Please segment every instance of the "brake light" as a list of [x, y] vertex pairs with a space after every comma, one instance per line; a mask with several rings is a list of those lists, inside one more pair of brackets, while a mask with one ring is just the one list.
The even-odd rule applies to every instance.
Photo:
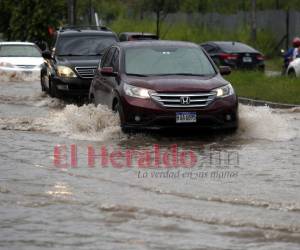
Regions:
[[262, 61], [264, 60], [264, 56], [259, 54], [256, 56], [256, 58], [257, 60]]
[[237, 60], [238, 59], [238, 55], [234, 54], [231, 54], [223, 53], [219, 55], [220, 58], [224, 60]]

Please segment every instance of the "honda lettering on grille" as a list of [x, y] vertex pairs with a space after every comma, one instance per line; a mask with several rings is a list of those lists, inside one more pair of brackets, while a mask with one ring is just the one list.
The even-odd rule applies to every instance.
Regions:
[[190, 97], [188, 96], [181, 96], [180, 99], [181, 104], [184, 105], [189, 105], [190, 103]]

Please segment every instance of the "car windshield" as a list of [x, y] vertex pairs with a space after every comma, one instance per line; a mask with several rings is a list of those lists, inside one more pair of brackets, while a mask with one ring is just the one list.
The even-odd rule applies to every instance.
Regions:
[[31, 45], [0, 45], [0, 57], [41, 57], [41, 53], [35, 46]]
[[207, 57], [200, 48], [182, 47], [159, 47], [148, 47], [130, 48], [126, 49], [125, 56], [125, 68], [126, 74], [141, 75], [199, 75], [204, 76], [217, 74], [214, 68], [210, 62]]
[[101, 36], [97, 35], [99, 36], [69, 36], [61, 37], [58, 44], [56, 48], [56, 52], [58, 56], [63, 56], [61, 55], [70, 56], [101, 55], [104, 51], [105, 49], [111, 45], [116, 42], [116, 38], [113, 36]]
[[219, 45], [222, 50], [228, 53], [255, 53], [256, 51], [256, 50], [249, 46], [245, 44], [236, 42], [223, 42], [225, 43], [220, 43]]

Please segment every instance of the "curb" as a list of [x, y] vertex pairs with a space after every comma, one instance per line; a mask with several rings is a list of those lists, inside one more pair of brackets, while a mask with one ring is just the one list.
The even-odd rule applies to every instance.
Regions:
[[300, 107], [300, 105], [292, 104], [288, 104], [272, 102], [261, 100], [257, 100], [243, 97], [239, 97], [239, 102], [243, 104], [255, 106], [268, 106], [272, 108], [285, 109], [293, 108], [298, 107]]

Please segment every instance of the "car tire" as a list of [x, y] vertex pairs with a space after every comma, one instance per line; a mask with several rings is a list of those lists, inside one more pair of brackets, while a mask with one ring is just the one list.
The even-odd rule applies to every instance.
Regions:
[[41, 75], [41, 91], [43, 92], [47, 91], [46, 90], [44, 83], [45, 79], [44, 80], [44, 75]]
[[290, 69], [288, 72], [288, 76], [290, 77], [294, 77], [292, 78], [296, 77], [296, 73], [294, 69]]
[[93, 95], [90, 95], [88, 99], [88, 103], [90, 104], [94, 104], [92, 105], [97, 106], [95, 102], [95, 99]]
[[237, 126], [227, 129], [227, 132], [230, 134], [235, 134], [237, 132], [238, 128], [238, 126]]
[[122, 106], [120, 105], [120, 101], [118, 100], [113, 106], [113, 111], [116, 113], [118, 113], [120, 121], [120, 126], [123, 133], [128, 133], [132, 132], [132, 131], [124, 126], [125, 125], [124, 114]]
[[49, 95], [54, 98], [57, 97], [58, 97], [57, 90], [56, 86], [51, 82], [49, 80]]

